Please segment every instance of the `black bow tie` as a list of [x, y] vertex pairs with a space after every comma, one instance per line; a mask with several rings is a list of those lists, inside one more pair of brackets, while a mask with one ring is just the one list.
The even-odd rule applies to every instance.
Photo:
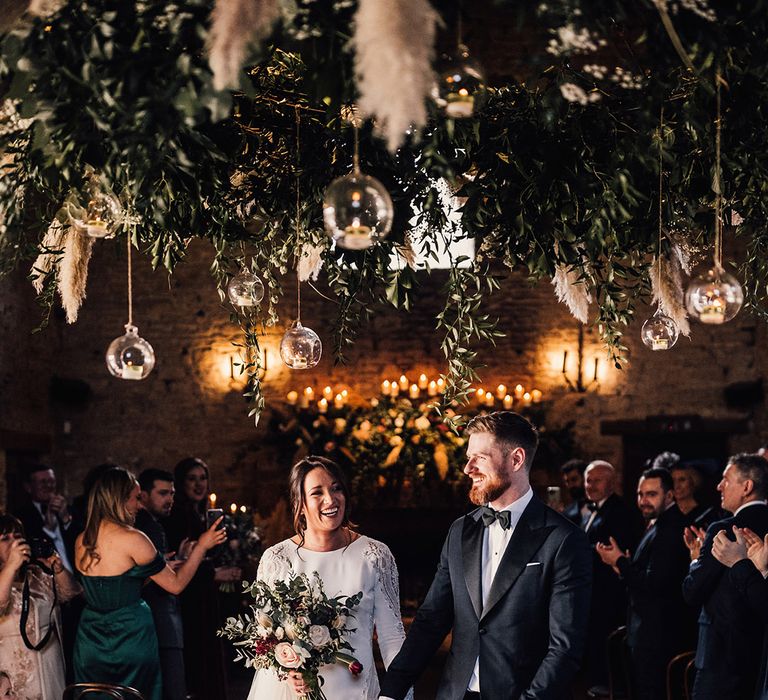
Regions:
[[587, 501], [586, 504], [588, 510], [592, 512], [598, 511], [599, 507], [599, 506], [596, 502], [592, 501]]
[[506, 530], [510, 528], [511, 524], [511, 514], [509, 510], [498, 511], [487, 506], [482, 506], [480, 510], [481, 519], [485, 527], [489, 527], [494, 521], [498, 521], [501, 527]]

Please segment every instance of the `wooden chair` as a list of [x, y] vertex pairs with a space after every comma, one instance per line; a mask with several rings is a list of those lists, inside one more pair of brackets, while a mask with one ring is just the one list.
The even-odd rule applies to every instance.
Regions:
[[607, 644], [609, 671], [609, 694], [610, 700], [618, 700], [622, 699], [631, 700], [631, 691], [628, 654], [626, 644], [627, 631], [626, 626], [621, 626], [612, 632], [608, 637]]
[[77, 683], [67, 687], [64, 692], [62, 700], [79, 700], [90, 695], [104, 695], [117, 700], [145, 700], [140, 692], [130, 687], [100, 683]]
[[695, 652], [691, 651], [687, 651], [679, 654], [672, 658], [668, 663], [666, 675], [667, 700], [690, 700], [690, 694], [692, 683], [689, 677], [693, 662], [695, 658]]

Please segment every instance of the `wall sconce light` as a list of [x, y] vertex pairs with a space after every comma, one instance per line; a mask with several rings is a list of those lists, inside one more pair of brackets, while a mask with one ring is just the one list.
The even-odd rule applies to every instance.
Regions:
[[568, 376], [568, 350], [563, 351], [562, 373], [566, 384], [571, 391], [575, 391], [579, 393], [583, 393], [587, 391], [592, 387], [599, 388], [599, 382], [598, 374], [599, 364], [599, 358], [594, 358], [594, 366], [591, 379], [585, 380], [584, 374], [586, 369], [589, 375], [589, 367], [584, 368], [584, 339], [583, 328], [580, 323], [578, 331], [577, 358], [576, 375], [575, 382]]

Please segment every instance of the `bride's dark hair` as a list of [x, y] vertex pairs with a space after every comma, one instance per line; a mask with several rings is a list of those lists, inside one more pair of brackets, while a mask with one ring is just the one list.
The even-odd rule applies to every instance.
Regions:
[[305, 504], [304, 483], [307, 475], [316, 468], [323, 468], [340, 486], [345, 498], [345, 504], [343, 520], [341, 526], [353, 528], [354, 524], [350, 521], [351, 505], [351, 497], [345, 475], [340, 466], [331, 460], [321, 456], [310, 455], [296, 463], [292, 468], [289, 477], [289, 488], [294, 528], [300, 539], [299, 547], [303, 546], [306, 527], [306, 519], [302, 512]]

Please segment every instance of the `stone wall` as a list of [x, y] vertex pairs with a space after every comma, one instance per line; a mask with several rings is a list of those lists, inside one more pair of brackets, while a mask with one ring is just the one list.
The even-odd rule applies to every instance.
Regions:
[[[221, 504], [235, 500], [268, 511], [284, 489], [285, 474], [277, 468], [276, 447], [269, 434], [269, 410], [256, 428], [247, 417], [238, 380], [230, 378], [231, 341], [237, 339], [237, 329], [229, 322], [229, 310], [221, 305], [208, 270], [212, 252], [206, 243], [194, 242], [174, 277], [152, 270], [142, 256], [135, 263], [134, 321], [157, 353], [157, 366], [148, 380], [134, 383], [112, 379], [104, 365], [104, 352], [112, 339], [122, 334], [126, 316], [125, 256], [118, 243], [99, 241], [91, 263], [88, 296], [76, 325], [68, 326], [56, 315], [48, 331], [30, 334], [39, 319], [29, 283], [20, 275], [0, 287], [0, 327], [5, 338], [0, 362], [0, 431], [47, 435], [53, 444], [51, 454], [70, 495], [75, 495], [86, 469], [108, 458], [140, 468], [152, 466], [171, 468], [182, 456], [197, 455], [209, 462]], [[661, 414], [750, 419], [751, 432], [732, 439], [731, 450], [755, 449], [768, 433], [764, 405], [738, 410], [726, 406], [724, 386], [763, 378], [766, 370], [764, 325], [745, 313], [735, 322], [720, 328], [695, 326], [692, 339], [681, 339], [673, 352], [648, 352], [639, 341], [640, 321], [628, 329], [629, 363], [621, 372], [610, 366], [592, 331], [585, 332], [584, 377], [588, 383], [594, 376], [596, 357], [598, 380], [583, 393], [569, 391], [562, 376], [563, 354], [568, 351], [566, 371], [574, 381], [578, 326], [545, 283], [533, 288], [520, 278], [513, 278], [490, 300], [487, 311], [500, 316], [505, 335], [495, 348], [480, 348], [480, 358], [488, 366], [480, 371], [484, 386], [525, 384], [539, 388], [550, 403], [548, 426], [557, 427], [572, 421], [579, 455], [607, 459], [622, 467], [622, 442], [619, 436], [601, 434], [601, 422]], [[281, 364], [277, 351], [282, 329], [271, 329], [265, 343], [269, 357], [265, 388], [268, 407], [283, 402], [287, 391], [305, 386], [349, 388], [352, 401], [364, 401], [378, 392], [382, 379], [398, 377], [403, 370], [412, 380], [422, 372], [435, 377], [443, 368], [439, 337], [434, 329], [445, 272], [424, 277], [413, 313], [378, 312], [350, 353], [350, 366], [333, 367], [330, 332], [335, 305], [304, 287], [302, 321], [320, 333], [325, 345], [324, 359], [316, 370], [292, 372]], [[296, 312], [292, 293], [282, 305], [286, 320]]]

